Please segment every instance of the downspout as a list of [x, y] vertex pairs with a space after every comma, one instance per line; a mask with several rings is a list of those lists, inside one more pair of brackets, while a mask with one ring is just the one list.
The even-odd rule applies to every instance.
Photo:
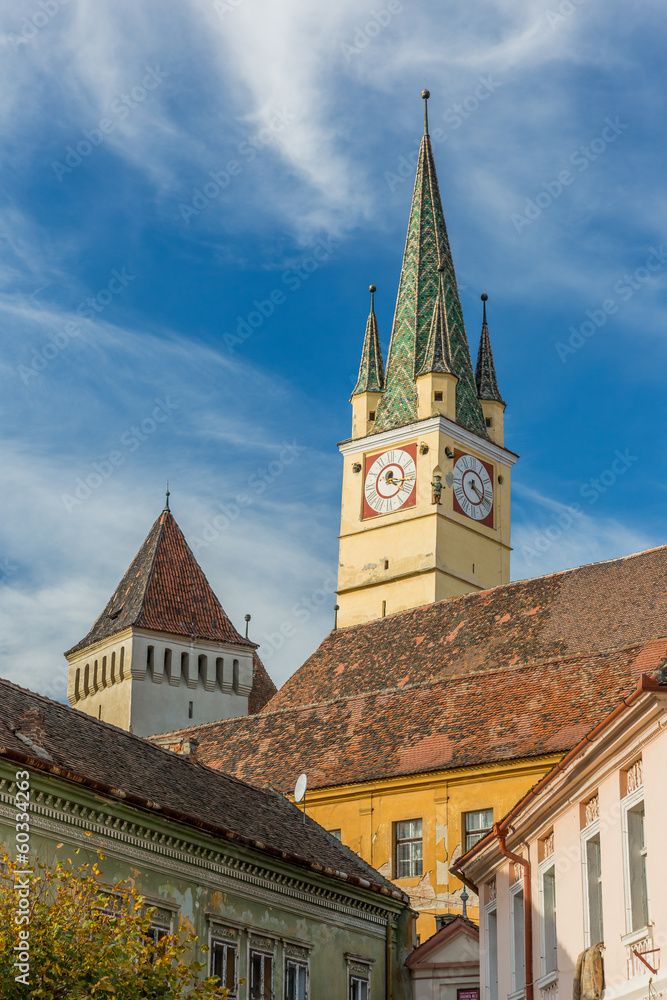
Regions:
[[531, 869], [530, 862], [526, 859], [509, 851], [505, 845], [506, 834], [499, 831], [498, 823], [493, 824], [493, 833], [497, 837], [500, 853], [515, 864], [520, 864], [523, 868], [524, 933], [525, 969], [525, 1000], [533, 1000], [533, 960], [532, 927], [531, 878]]
[[393, 1000], [393, 954], [392, 931], [392, 921], [390, 916], [388, 916], [386, 926], [386, 1000]]

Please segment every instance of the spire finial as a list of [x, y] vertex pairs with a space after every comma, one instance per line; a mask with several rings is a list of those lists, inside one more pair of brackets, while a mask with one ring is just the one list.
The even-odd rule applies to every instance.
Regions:
[[164, 512], [170, 512], [170, 508], [169, 501], [170, 494], [168, 480], [167, 483], [166, 496]]
[[428, 100], [430, 97], [430, 90], [424, 89], [421, 95], [425, 102], [424, 107], [424, 134], [428, 136]]
[[483, 303], [483, 324], [487, 324], [486, 307], [486, 303], [488, 299], [488, 295], [485, 293], [481, 293], [481, 300]]
[[374, 313], [374, 295], [376, 291], [377, 290], [375, 285], [371, 284], [369, 287], [369, 291], [371, 295], [371, 313]]

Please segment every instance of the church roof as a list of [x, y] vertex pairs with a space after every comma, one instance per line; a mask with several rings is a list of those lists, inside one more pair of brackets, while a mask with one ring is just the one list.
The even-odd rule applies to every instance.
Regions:
[[202, 759], [251, 781], [270, 782], [280, 788], [292, 780], [295, 768], [309, 773], [315, 785], [326, 786], [425, 771], [569, 751], [633, 687], [638, 675], [656, 670], [667, 658], [667, 546], [432, 604], [331, 633], [258, 715], [198, 727]]
[[224, 611], [196, 560], [171, 512], [166, 510], [161, 513], [107, 605], [85, 637], [68, 651], [68, 655], [132, 626], [158, 631], [241, 645], [255, 647], [237, 631]]
[[485, 439], [488, 435], [477, 395], [473, 370], [441, 200], [430, 138], [427, 127], [421, 143], [391, 339], [385, 375], [385, 392], [378, 405], [374, 433], [416, 421], [417, 417], [417, 392], [414, 375], [422, 369], [439, 288], [438, 265], [444, 265], [443, 282], [454, 369], [458, 376], [456, 422]]
[[135, 735], [0, 679], [0, 755], [65, 780], [101, 792], [105, 797], [156, 815], [162, 823], [171, 820], [193, 826], [213, 835], [230, 840], [329, 877], [351, 883], [407, 903], [405, 895], [308, 817], [305, 822], [299, 809], [282, 796], [256, 787], [170, 752]]
[[248, 714], [252, 715], [260, 712], [277, 692], [277, 688], [268, 673], [257, 653], [255, 649], [253, 656], [253, 685], [248, 700]]
[[384, 371], [377, 320], [374, 310], [374, 298], [375, 286], [370, 286], [371, 294], [371, 305], [370, 312], [367, 322], [357, 384], [354, 389], [352, 396], [367, 392], [381, 392], [384, 388]]
[[428, 772], [566, 753], [603, 719], [635, 686], [640, 674], [657, 670], [667, 656], [667, 638], [606, 653], [592, 653], [518, 667], [507, 667], [436, 681], [378, 690], [314, 703], [273, 709], [271, 704], [260, 714], [221, 721], [155, 738], [177, 750], [188, 735], [197, 735], [199, 757], [205, 763], [256, 785], [267, 785], [288, 794], [300, 773], [307, 772], [310, 789], [366, 782]]
[[486, 314], [486, 306], [487, 296], [483, 294], [483, 321], [475, 374], [478, 399], [483, 400], [491, 400], [505, 404], [499, 390], [491, 346]]

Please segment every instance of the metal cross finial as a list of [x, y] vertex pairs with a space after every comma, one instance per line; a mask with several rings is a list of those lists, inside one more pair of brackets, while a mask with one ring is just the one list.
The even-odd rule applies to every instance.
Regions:
[[424, 107], [424, 134], [428, 136], [428, 100], [430, 96], [430, 90], [424, 89], [421, 95], [425, 102]]
[[169, 512], [170, 512], [169, 498], [170, 496], [169, 485], [167, 481], [166, 498], [166, 499], [164, 511]]

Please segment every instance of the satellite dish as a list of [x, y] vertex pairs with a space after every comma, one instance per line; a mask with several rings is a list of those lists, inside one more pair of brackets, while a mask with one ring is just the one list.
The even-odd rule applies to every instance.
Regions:
[[299, 776], [296, 783], [294, 793], [295, 802], [301, 802], [305, 795], [307, 786], [307, 775], [304, 773]]

